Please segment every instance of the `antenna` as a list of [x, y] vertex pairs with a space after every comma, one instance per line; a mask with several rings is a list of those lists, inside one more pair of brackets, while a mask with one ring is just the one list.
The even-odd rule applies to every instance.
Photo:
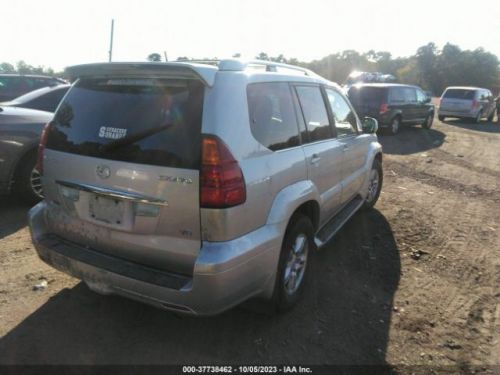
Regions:
[[109, 62], [113, 61], [112, 60], [113, 41], [114, 31], [114, 19], [112, 19], [111, 22], [111, 30], [110, 41], [109, 58]]

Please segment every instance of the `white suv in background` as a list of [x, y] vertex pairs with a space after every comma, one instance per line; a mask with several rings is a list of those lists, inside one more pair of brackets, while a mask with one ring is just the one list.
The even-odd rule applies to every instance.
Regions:
[[470, 119], [476, 123], [478, 123], [484, 118], [491, 122], [495, 116], [496, 106], [494, 98], [490, 90], [482, 88], [472, 87], [448, 87], [443, 93], [440, 102], [438, 117], [440, 121], [444, 121], [446, 117], [452, 117]]

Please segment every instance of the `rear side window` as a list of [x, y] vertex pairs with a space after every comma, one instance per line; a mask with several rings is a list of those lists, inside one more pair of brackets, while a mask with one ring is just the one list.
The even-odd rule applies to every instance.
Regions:
[[26, 85], [26, 83], [23, 77], [0, 77], [0, 91], [10, 92], [11, 91], [15, 91], [23, 89]]
[[389, 102], [395, 104], [400, 104], [405, 102], [405, 93], [403, 87], [394, 87], [390, 89], [389, 96]]
[[413, 103], [417, 102], [417, 100], [416, 89], [411, 87], [405, 87], [403, 88], [404, 98], [405, 102], [409, 103]]
[[458, 89], [449, 89], [444, 93], [443, 98], [452, 99], [475, 100], [475, 96], [476, 90]]
[[306, 125], [309, 134], [309, 138], [311, 142], [332, 138], [332, 130], [329, 122], [328, 115], [320, 88], [316, 86], [296, 86], [296, 90]]
[[63, 89], [59, 89], [48, 92], [42, 95], [27, 102], [26, 107], [36, 109], [52, 112], [54, 112], [65, 94], [68, 91], [68, 87]]
[[247, 93], [251, 130], [254, 137], [263, 145], [271, 150], [275, 151], [300, 145], [298, 129], [290, 88], [287, 83], [256, 83], [248, 85]]
[[47, 148], [59, 151], [101, 158], [135, 163], [191, 169], [198, 169], [200, 161], [201, 123], [204, 89], [203, 85], [197, 81], [145, 79], [118, 79], [88, 79], [78, 81], [67, 94], [57, 111], [48, 137]]

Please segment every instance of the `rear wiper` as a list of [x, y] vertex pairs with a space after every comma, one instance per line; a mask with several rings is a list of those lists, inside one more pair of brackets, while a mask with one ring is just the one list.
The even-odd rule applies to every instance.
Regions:
[[160, 132], [170, 128], [174, 125], [170, 123], [164, 125], [147, 129], [113, 141], [99, 147], [100, 151], [104, 152], [127, 145], [132, 144], [140, 140]]

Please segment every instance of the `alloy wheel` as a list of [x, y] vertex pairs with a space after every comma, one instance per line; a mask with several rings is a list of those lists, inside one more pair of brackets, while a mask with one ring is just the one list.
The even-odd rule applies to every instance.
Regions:
[[289, 251], [289, 253], [285, 268], [283, 283], [286, 293], [290, 295], [294, 294], [299, 288], [303, 280], [307, 262], [308, 252], [308, 242], [306, 234], [300, 232], [295, 239], [292, 247]]
[[366, 199], [366, 203], [371, 203], [375, 198], [377, 194], [380, 181], [380, 177], [378, 172], [376, 169], [372, 169], [370, 173], [369, 180], [368, 193]]
[[41, 180], [41, 176], [39, 172], [34, 168], [31, 173], [30, 176], [30, 186], [33, 192], [37, 197], [42, 198], [43, 198], [43, 194]]

